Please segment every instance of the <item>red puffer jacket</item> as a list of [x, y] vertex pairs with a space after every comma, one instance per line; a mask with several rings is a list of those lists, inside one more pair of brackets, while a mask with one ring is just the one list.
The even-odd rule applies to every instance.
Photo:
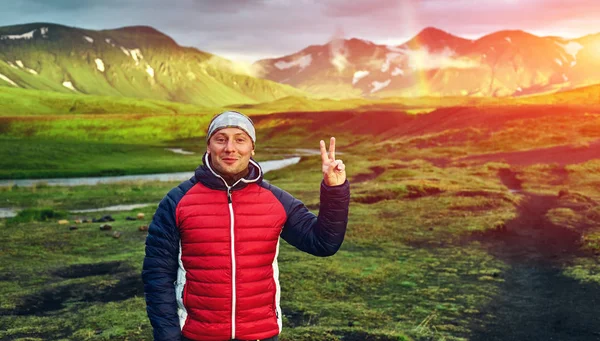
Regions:
[[280, 291], [277, 261], [280, 236], [299, 249], [320, 256], [333, 255], [339, 248], [343, 240], [347, 221], [349, 198], [349, 184], [333, 187], [321, 186], [321, 206], [318, 218], [299, 201], [284, 191], [262, 180], [261, 168], [252, 160], [249, 175], [230, 187], [209, 166], [208, 156], [205, 156], [204, 165], [198, 168], [194, 177], [171, 191], [160, 204], [149, 228], [143, 274], [148, 312], [156, 340], [179, 340], [182, 335], [192, 340], [219, 341], [234, 339], [252, 340], [268, 338], [280, 334], [282, 326], [282, 316], [279, 304]]

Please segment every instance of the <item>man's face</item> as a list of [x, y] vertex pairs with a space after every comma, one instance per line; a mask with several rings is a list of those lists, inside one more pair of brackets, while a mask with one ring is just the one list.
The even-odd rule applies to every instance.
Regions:
[[216, 132], [209, 140], [207, 150], [211, 156], [212, 165], [219, 174], [232, 176], [243, 171], [247, 168], [254, 149], [251, 138], [242, 130], [237, 128], [224, 128]]

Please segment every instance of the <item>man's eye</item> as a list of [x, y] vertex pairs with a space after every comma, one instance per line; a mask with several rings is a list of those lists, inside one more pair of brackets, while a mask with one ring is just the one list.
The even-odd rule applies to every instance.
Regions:
[[246, 141], [245, 140], [244, 138], [238, 138], [237, 141], [238, 143], [242, 143]]
[[224, 143], [225, 141], [226, 140], [222, 138], [218, 138], [217, 140], [216, 138], [216, 142], [220, 143]]

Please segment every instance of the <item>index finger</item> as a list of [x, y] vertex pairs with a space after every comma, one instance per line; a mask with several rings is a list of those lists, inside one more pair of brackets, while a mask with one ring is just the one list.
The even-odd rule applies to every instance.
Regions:
[[330, 142], [329, 155], [329, 157], [331, 160], [335, 160], [335, 137], [331, 137]]
[[327, 162], [328, 160], [327, 152], [326, 151], [325, 143], [322, 139], [320, 142], [320, 150], [323, 163]]

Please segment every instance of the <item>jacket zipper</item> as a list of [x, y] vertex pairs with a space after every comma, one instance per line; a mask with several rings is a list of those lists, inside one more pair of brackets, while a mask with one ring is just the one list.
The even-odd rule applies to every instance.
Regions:
[[232, 276], [232, 300], [231, 333], [231, 338], [235, 340], [235, 326], [236, 304], [236, 272], [235, 249], [235, 244], [234, 221], [234, 215], [230, 188], [228, 185], [227, 190], [228, 205], [230, 216], [230, 228], [231, 250]]
[[205, 154], [205, 164], [209, 169], [216, 177], [221, 179], [225, 185], [227, 189], [227, 194], [228, 204], [230, 215], [230, 227], [232, 270], [232, 317], [231, 338], [235, 340], [235, 326], [236, 304], [236, 273], [235, 250], [234, 215], [233, 206], [232, 207], [231, 189], [237, 185], [241, 181], [248, 183], [256, 181], [260, 176], [260, 167], [255, 161], [251, 160], [250, 161], [253, 165], [259, 169], [259, 177], [252, 181], [247, 181], [242, 178], [237, 181], [231, 186], [228, 185], [224, 178], [215, 172], [210, 166], [208, 155], [209, 154]]

